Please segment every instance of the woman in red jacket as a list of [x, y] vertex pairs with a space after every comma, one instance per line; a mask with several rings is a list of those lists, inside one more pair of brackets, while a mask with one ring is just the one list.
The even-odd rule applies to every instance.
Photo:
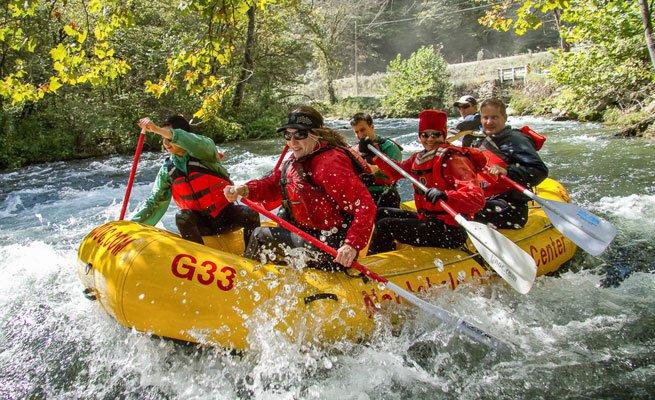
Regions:
[[269, 201], [282, 201], [282, 217], [304, 231], [337, 249], [336, 259], [317, 250], [298, 236], [279, 227], [259, 227], [252, 233], [245, 255], [252, 258], [268, 254], [276, 254], [280, 244], [293, 248], [309, 248], [316, 256], [313, 265], [321, 268], [334, 269], [333, 261], [345, 267], [350, 266], [360, 250], [367, 245], [373, 226], [376, 207], [367, 189], [358, 177], [365, 165], [361, 165], [348, 149], [344, 138], [338, 132], [323, 126], [323, 118], [314, 108], [304, 106], [290, 113], [287, 123], [277, 130], [284, 134], [286, 143], [293, 154], [281, 167], [265, 177], [250, 181], [243, 185], [226, 187], [224, 193], [228, 200], [235, 201], [239, 195], [256, 202]]
[[[470, 218], [483, 207], [485, 201], [483, 191], [480, 187], [474, 165], [463, 150], [457, 147], [447, 144], [445, 140], [447, 132], [446, 124], [447, 116], [442, 110], [424, 110], [419, 115], [419, 139], [425, 150], [416, 153], [399, 165], [429, 188], [428, 192], [424, 193], [415, 187], [414, 197], [417, 213], [394, 208], [378, 208], [377, 219], [369, 254], [394, 250], [396, 241], [413, 245], [448, 248], [457, 248], [466, 242], [466, 233], [449, 214], [444, 211], [439, 204], [439, 200], [443, 200], [456, 211]], [[386, 175], [397, 181], [402, 176], [383, 161], [376, 157], [374, 161]]]

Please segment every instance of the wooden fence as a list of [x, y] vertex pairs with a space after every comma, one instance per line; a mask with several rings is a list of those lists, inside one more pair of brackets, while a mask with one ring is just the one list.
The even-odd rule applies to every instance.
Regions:
[[529, 65], [525, 65], [523, 66], [507, 68], [499, 68], [498, 73], [499, 79], [501, 83], [508, 82], [525, 81], [527, 75], [529, 71]]

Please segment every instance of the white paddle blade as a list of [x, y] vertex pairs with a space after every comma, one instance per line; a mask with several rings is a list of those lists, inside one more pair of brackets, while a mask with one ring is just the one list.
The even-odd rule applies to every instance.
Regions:
[[446, 310], [421, 299], [413, 294], [403, 289], [397, 285], [391, 282], [386, 282], [387, 287], [399, 295], [425, 312], [433, 315], [452, 328], [460, 332], [476, 342], [487, 346], [501, 353], [509, 353], [512, 347], [505, 342], [491, 335], [480, 328], [462, 319], [455, 316]]
[[467, 232], [476, 249], [489, 265], [518, 292], [522, 294], [527, 294], [530, 290], [536, 277], [537, 266], [534, 260], [531, 256], [518, 246], [500, 233], [484, 224], [465, 220], [463, 217], [460, 222]]
[[600, 255], [609, 245], [613, 240], [617, 233], [617, 229], [609, 222], [574, 204], [554, 201], [540, 198], [538, 201], [543, 207], [553, 226], [560, 232], [589, 254], [596, 256]]

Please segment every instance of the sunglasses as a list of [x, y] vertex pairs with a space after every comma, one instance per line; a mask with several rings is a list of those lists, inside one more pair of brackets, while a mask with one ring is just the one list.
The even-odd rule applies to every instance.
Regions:
[[425, 139], [426, 139], [430, 137], [435, 137], [435, 138], [443, 136], [443, 133], [438, 131], [434, 131], [436, 132], [421, 132], [419, 136]]
[[466, 109], [470, 107], [472, 105], [468, 104], [461, 104], [463, 105], [458, 105], [457, 108], [460, 109]]
[[307, 138], [309, 134], [309, 130], [297, 130], [294, 132], [284, 131], [284, 137], [287, 142], [293, 138], [296, 140], [302, 140]]

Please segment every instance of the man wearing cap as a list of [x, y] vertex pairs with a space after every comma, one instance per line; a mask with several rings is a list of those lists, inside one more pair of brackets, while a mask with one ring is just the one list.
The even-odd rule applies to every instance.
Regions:
[[459, 110], [460, 117], [455, 126], [456, 131], [479, 131], [481, 128], [481, 119], [477, 107], [477, 100], [473, 97], [469, 95], [464, 95], [455, 102], [453, 106]]
[[[484, 206], [484, 195], [477, 178], [474, 164], [460, 148], [446, 144], [446, 113], [440, 110], [424, 110], [419, 115], [419, 139], [424, 148], [399, 164], [401, 168], [415, 177], [430, 189], [425, 193], [415, 187], [414, 198], [417, 212], [413, 212], [394, 208], [379, 208], [375, 230], [369, 252], [370, 254], [394, 250], [396, 241], [416, 246], [455, 248], [464, 244], [467, 236], [464, 230], [440, 205], [441, 199], [456, 211], [466, 216], [472, 216]], [[395, 180], [401, 179], [401, 175], [377, 156], [374, 161], [384, 173]]]
[[[398, 161], [402, 161], [402, 148], [396, 143], [393, 140], [376, 135], [372, 118], [369, 114], [363, 113], [357, 113], [350, 119], [350, 124], [358, 140], [358, 145], [352, 147], [353, 150], [358, 152], [366, 161], [371, 165], [374, 155], [368, 147], [370, 143], [390, 158]], [[363, 174], [362, 178], [378, 207], [399, 207], [401, 199], [396, 187], [395, 183], [373, 165], [371, 169], [376, 171], [372, 174]]]
[[141, 119], [138, 124], [144, 131], [156, 133], [163, 138], [163, 146], [170, 153], [158, 172], [152, 192], [148, 198], [138, 206], [131, 220], [149, 225], [155, 225], [165, 213], [172, 197], [180, 209], [176, 216], [176, 223], [179, 233], [184, 239], [203, 244], [202, 236], [207, 236], [244, 228], [244, 240], [250, 237], [253, 230], [261, 224], [257, 213], [244, 206], [228, 203], [223, 195], [223, 188], [231, 183], [228, 172], [221, 164], [222, 153], [217, 152], [215, 144], [210, 138], [192, 133], [188, 121], [182, 116], [176, 115], [169, 117], [160, 128], [148, 118]]
[[256, 202], [282, 202], [282, 217], [297, 227], [337, 249], [337, 255], [334, 259], [326, 253], [320, 252], [297, 235], [279, 227], [262, 227], [255, 230], [249, 242], [245, 255], [256, 260], [271, 253], [277, 261], [290, 253], [280, 254], [281, 247], [310, 249], [310, 266], [332, 270], [350, 266], [360, 250], [366, 248], [373, 227], [376, 207], [370, 194], [357, 175], [371, 171], [363, 160], [357, 161], [351, 153], [343, 136], [338, 132], [324, 126], [321, 114], [310, 106], [302, 106], [289, 114], [287, 123], [278, 129], [283, 135], [292, 154], [281, 166], [266, 177], [249, 181], [243, 185], [225, 187], [224, 193], [227, 199], [234, 202], [240, 195]]

